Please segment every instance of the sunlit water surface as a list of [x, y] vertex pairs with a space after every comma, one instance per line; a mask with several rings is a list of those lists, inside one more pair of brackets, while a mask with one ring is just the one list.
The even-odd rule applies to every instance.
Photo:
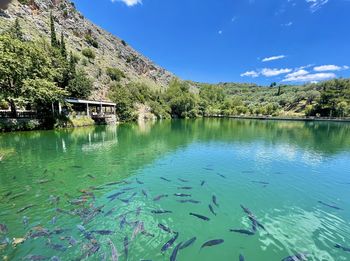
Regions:
[[[0, 224], [6, 225], [0, 231], [0, 256], [6, 260], [15, 260], [58, 257], [62, 260], [111, 260], [111, 239], [121, 260], [168, 260], [177, 245], [196, 236], [196, 242], [177, 253], [177, 260], [238, 260], [241, 254], [247, 261], [278, 260], [301, 252], [310, 260], [350, 260], [350, 253], [334, 246], [350, 247], [350, 125], [345, 123], [318, 123], [207, 119], [203, 120], [167, 121], [137, 125], [128, 124], [115, 127], [102, 127], [57, 131], [0, 134]], [[161, 251], [162, 246], [176, 234], [167, 232], [159, 228], [160, 223], [179, 233], [178, 238], [166, 251]], [[223, 239], [223, 244], [201, 248], [204, 243], [214, 239]], [[251, 236], [228, 230], [239, 229], [252, 232]], [[208, 221], [189, 215], [190, 212], [208, 217]], [[13, 238], [23, 238], [24, 242], [14, 247]], [[240, 205], [248, 208], [254, 216], [250, 219]], [[109, 230], [106, 235], [90, 232], [95, 230]], [[172, 213], [154, 214], [155, 210], [166, 210]], [[124, 192], [113, 200], [108, 197], [118, 192]], [[175, 193], [189, 194], [191, 197], [176, 197]], [[258, 221], [264, 228], [254, 225], [251, 219]], [[80, 231], [76, 225], [83, 225], [87, 231]], [[213, 194], [217, 200], [217, 207], [212, 201]], [[128, 255], [124, 252], [127, 237]], [[155, 201], [158, 195], [168, 195]], [[209, 203], [212, 207], [216, 215], [209, 210]], [[180, 200], [194, 200], [186, 202]]]

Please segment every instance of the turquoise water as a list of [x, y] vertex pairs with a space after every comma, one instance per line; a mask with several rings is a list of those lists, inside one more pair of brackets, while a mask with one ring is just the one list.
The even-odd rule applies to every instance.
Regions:
[[[157, 122], [139, 125], [127, 124], [116, 127], [81, 128], [72, 130], [0, 134], [0, 225], [0, 255], [5, 260], [21, 260], [25, 257], [34, 259], [58, 257], [62, 260], [112, 260], [111, 241], [115, 247], [120, 260], [169, 260], [177, 245], [195, 237], [194, 243], [178, 251], [176, 260], [239, 260], [240, 255], [247, 260], [278, 260], [301, 253], [308, 260], [350, 260], [350, 252], [346, 251], [350, 246], [350, 125], [345, 123], [318, 123], [207, 119]], [[204, 243], [214, 239], [224, 241], [220, 244], [201, 248]], [[166, 251], [161, 251], [163, 245], [178, 234], [174, 243]], [[12, 238], [22, 238], [24, 242], [15, 246]], [[160, 229], [159, 223], [171, 229], [170, 233]], [[189, 213], [199, 214], [210, 220], [203, 220]], [[244, 212], [240, 205], [250, 209], [251, 215]], [[172, 213], [153, 213], [164, 209]], [[231, 233], [230, 229], [244, 231]], [[179, 197], [177, 193], [191, 195]], [[335, 248], [336, 243], [345, 248]], [[216, 196], [217, 206], [212, 201]], [[209, 203], [215, 215], [209, 208]]]

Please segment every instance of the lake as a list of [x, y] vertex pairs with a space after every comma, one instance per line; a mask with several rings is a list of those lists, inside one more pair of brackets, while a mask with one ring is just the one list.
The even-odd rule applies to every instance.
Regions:
[[[168, 260], [177, 253], [177, 260], [239, 260], [239, 255], [249, 261], [259, 260], [278, 261], [290, 256], [298, 255], [294, 260], [350, 260], [350, 123], [268, 121], [217, 119], [163, 121], [140, 124], [123, 124], [116, 127], [95, 127], [56, 131], [41, 131], [0, 134], [0, 255], [5, 260], [39, 260], [56, 256], [61, 260], [111, 260], [113, 245], [118, 253], [120, 260]], [[18, 244], [14, 247], [13, 237]]]

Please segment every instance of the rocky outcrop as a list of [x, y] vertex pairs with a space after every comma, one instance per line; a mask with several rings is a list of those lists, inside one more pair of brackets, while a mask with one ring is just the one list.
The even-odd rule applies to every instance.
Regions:
[[[132, 81], [141, 81], [154, 86], [166, 87], [170, 81], [174, 78], [174, 75], [154, 63], [136, 51], [124, 41], [111, 34], [89, 21], [76, 9], [74, 4], [67, 0], [27, 0], [25, 4], [20, 4], [17, 0], [13, 0], [6, 11], [8, 16], [0, 17], [0, 28], [6, 28], [12, 24], [15, 18], [19, 19], [27, 37], [33, 39], [46, 38], [48, 41], [50, 34], [49, 18], [51, 11], [55, 18], [57, 34], [63, 33], [67, 43], [68, 49], [81, 56], [80, 65], [89, 75], [94, 82], [94, 90], [91, 99], [107, 99], [109, 90], [110, 80], [106, 73], [106, 68], [111, 67], [120, 69], [127, 76], [122, 80], [122, 84]], [[86, 48], [91, 48], [96, 55], [95, 59], [86, 63], [86, 59], [82, 58], [81, 51]]]

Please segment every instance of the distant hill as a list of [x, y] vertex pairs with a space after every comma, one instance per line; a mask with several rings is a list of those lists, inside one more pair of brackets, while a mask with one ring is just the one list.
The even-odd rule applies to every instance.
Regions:
[[[110, 33], [97, 26], [85, 18], [80, 12], [76, 10], [74, 3], [67, 0], [14, 0], [9, 5], [6, 11], [0, 13], [0, 32], [10, 27], [16, 18], [18, 18], [25, 34], [28, 39], [35, 40], [46, 39], [49, 43], [50, 33], [50, 15], [51, 11], [55, 18], [57, 35], [60, 35], [63, 31], [68, 49], [80, 58], [79, 64], [94, 82], [94, 90], [91, 96], [92, 99], [107, 99], [110, 81], [111, 81], [106, 72], [108, 67], [120, 69], [127, 76], [121, 80], [125, 84], [129, 82], [142, 82], [148, 85], [158, 88], [165, 88], [175, 76], [171, 73], [157, 65], [136, 51], [123, 40], [118, 38]], [[82, 53], [83, 50], [89, 48], [95, 53], [95, 59], [91, 62], [87, 62]]]

